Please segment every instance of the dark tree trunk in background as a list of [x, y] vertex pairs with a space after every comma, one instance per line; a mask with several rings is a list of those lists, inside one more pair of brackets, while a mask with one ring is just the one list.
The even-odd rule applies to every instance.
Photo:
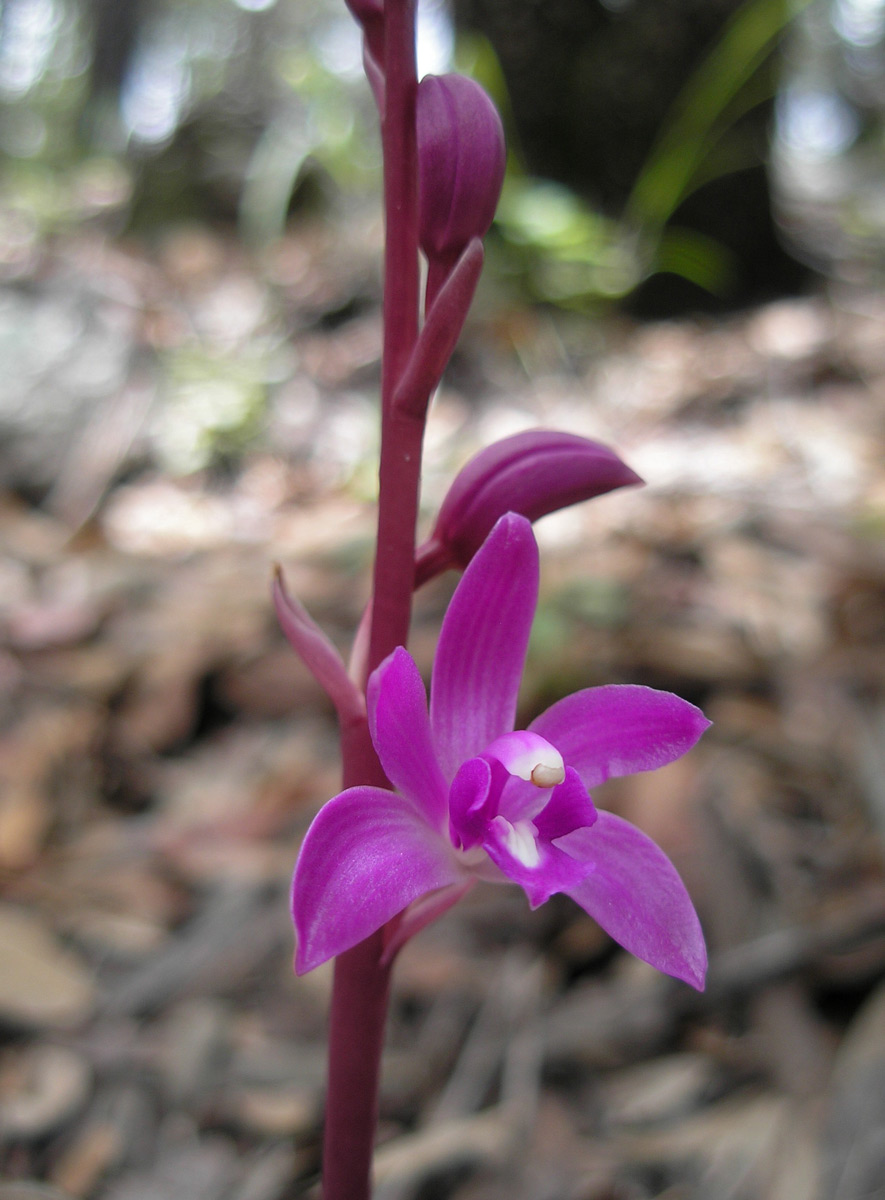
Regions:
[[[611, 215], [618, 215], [653, 146], [664, 116], [743, 0], [608, 0], [607, 6], [597, 0], [453, 0], [458, 26], [484, 33], [497, 52], [509, 90], [518, 141], [530, 171], [567, 184]], [[678, 211], [673, 222], [719, 240], [736, 255], [738, 276], [727, 304], [735, 305], [796, 289], [804, 272], [780, 247], [772, 220], [764, 165], [760, 164], [699, 189]], [[635, 308], [654, 313], [717, 305], [701, 290], [669, 276], [652, 280], [635, 296]], [[757, 148], [760, 161], [766, 157], [771, 104], [762, 104], [742, 119], [741, 134]]]
[[118, 96], [135, 46], [140, 22], [148, 7], [146, 0], [88, 0], [86, 10], [92, 26], [92, 61], [90, 73], [90, 93], [92, 97]]

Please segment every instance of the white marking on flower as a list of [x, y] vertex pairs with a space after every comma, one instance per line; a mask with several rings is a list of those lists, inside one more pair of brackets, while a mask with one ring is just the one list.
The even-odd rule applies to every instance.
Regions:
[[510, 854], [525, 867], [531, 869], [537, 867], [540, 862], [540, 853], [537, 843], [538, 830], [530, 820], [523, 819], [512, 823], [499, 814], [494, 821], [503, 842]]
[[474, 868], [483, 864], [488, 861], [488, 855], [481, 845], [477, 845], [465, 850], [461, 850], [457, 852], [462, 865], [468, 868]]

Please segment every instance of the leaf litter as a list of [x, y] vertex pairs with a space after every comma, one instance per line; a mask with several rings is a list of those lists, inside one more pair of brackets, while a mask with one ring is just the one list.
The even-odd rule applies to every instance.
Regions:
[[[885, 427], [885, 306], [879, 296], [831, 293], [776, 303], [723, 321], [685, 320], [648, 325], [479, 308], [431, 415], [423, 505], [428, 529], [451, 474], [488, 438], [543, 424], [610, 442], [649, 483], [540, 522], [542, 594], [522, 703], [527, 719], [577, 686], [636, 681], [670, 689], [703, 706], [716, 725], [692, 756], [657, 775], [609, 782], [594, 798], [645, 828], [672, 856], [695, 897], [712, 949], [709, 988], [702, 997], [628, 959], [566, 901], [528, 914], [516, 895], [482, 887], [405, 949], [397, 971], [381, 1104], [378, 1196], [590, 1200], [665, 1196], [775, 1200], [862, 1199], [881, 1185], [885, 906], [882, 729], [885, 711]], [[286, 898], [297, 846], [318, 806], [338, 788], [334, 713], [275, 628], [269, 590], [273, 562], [334, 640], [346, 648], [365, 602], [373, 519], [373, 409], [378, 350], [373, 233], [343, 245], [307, 226], [289, 232], [273, 272], [247, 260], [219, 234], [184, 229], [155, 257], [78, 234], [45, 251], [40, 283], [13, 318], [50, 331], [54, 368], [23, 356], [30, 409], [0, 450], [0, 622], [0, 1178], [0, 1200], [42, 1195], [97, 1200], [284, 1200], [316, 1186], [329, 969], [295, 979]], [[220, 438], [201, 469], [178, 475], [165, 455], [183, 355], [215, 381], [248, 344], [249, 369], [235, 376], [261, 392], [264, 419], [240, 444]], [[454, 576], [418, 593], [412, 650], [425, 673]], [[86, 349], [71, 333], [74, 312], [99, 363], [85, 376]], [[75, 439], [87, 393], [94, 437]]]

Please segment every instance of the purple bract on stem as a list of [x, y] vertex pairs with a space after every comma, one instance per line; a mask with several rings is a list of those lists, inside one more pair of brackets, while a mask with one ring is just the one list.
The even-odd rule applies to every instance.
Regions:
[[465, 573], [444, 619], [433, 670], [429, 715], [423, 684], [411, 656], [400, 647], [370, 676], [368, 694], [370, 731], [376, 751], [396, 793], [369, 786], [351, 787], [324, 805], [305, 838], [293, 881], [293, 910], [298, 936], [297, 969], [303, 973], [358, 943], [430, 892], [463, 888], [474, 879], [520, 884], [534, 908], [556, 892], [566, 892], [629, 952], [702, 989], [707, 957], [698, 918], [678, 874], [660, 849], [628, 821], [596, 809], [587, 791], [610, 777], [654, 769], [675, 760], [692, 747], [710, 723], [697, 708], [671, 694], [637, 686], [609, 686], [581, 691], [550, 707], [524, 731], [513, 732], [518, 690], [537, 598], [539, 557], [531, 526], [524, 517], [509, 513], [499, 521]]

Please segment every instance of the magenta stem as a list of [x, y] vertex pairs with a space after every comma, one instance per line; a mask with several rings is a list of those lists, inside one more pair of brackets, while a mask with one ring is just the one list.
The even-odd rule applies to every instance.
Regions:
[[[378, 536], [374, 576], [368, 671], [373, 670], [394, 648], [407, 643], [414, 575], [415, 538], [424, 421], [395, 413], [392, 398], [417, 340], [419, 301], [417, 186], [415, 23], [415, 0], [384, 0], [384, 52], [385, 102], [382, 123], [386, 223], [381, 447]], [[377, 1116], [378, 1085], [390, 980], [390, 963], [383, 964], [384, 933], [383, 929], [336, 959], [329, 1034], [329, 1073], [324, 1140], [323, 1173], [325, 1200], [368, 1200], [371, 1192], [371, 1162]], [[345, 786], [364, 784], [389, 785], [378, 762], [365, 722], [356, 722], [341, 731]]]
[[424, 419], [405, 416], [394, 410], [393, 398], [418, 338], [419, 291], [417, 153], [415, 118], [417, 83], [415, 52], [415, 0], [388, 0], [385, 10], [386, 105], [382, 126], [386, 223], [383, 356], [382, 361], [382, 424], [377, 551], [374, 572], [373, 605], [369, 659], [370, 671], [399, 645], [406, 646], [409, 630]]

